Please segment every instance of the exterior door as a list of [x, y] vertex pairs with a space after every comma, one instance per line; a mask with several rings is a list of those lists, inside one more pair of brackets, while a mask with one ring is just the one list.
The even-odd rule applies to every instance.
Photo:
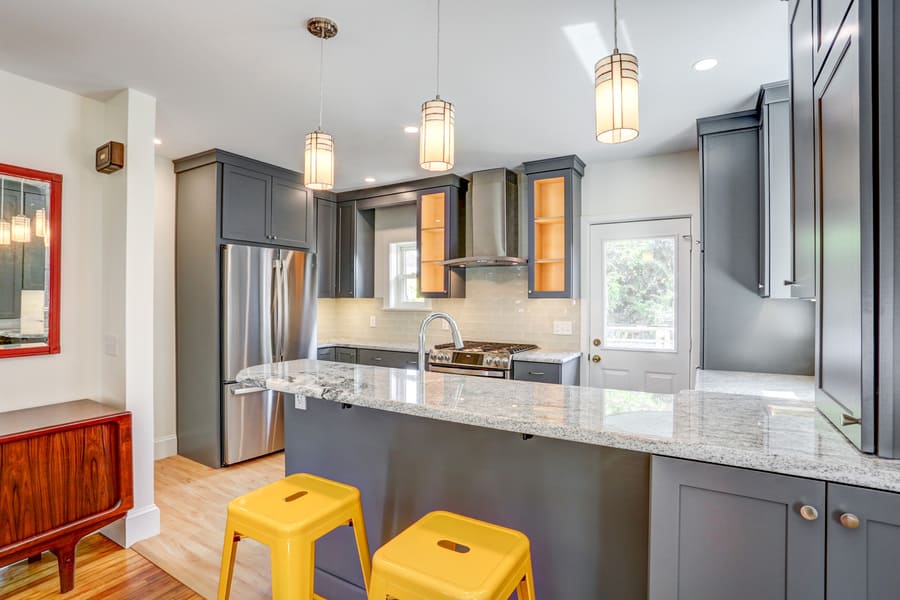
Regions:
[[691, 242], [689, 217], [591, 225], [590, 232], [589, 270], [591, 297], [589, 312], [589, 347], [588, 386], [665, 393], [673, 393], [690, 387], [690, 264]]

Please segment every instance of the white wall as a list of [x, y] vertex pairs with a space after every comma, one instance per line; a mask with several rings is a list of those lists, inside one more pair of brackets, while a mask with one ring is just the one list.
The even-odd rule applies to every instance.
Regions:
[[94, 170], [94, 148], [102, 143], [104, 111], [102, 103], [0, 70], [0, 89], [3, 95], [3, 109], [0, 114], [0, 162], [63, 174], [61, 256], [61, 353], [56, 355], [0, 359], [0, 411], [11, 410], [78, 399], [98, 397], [100, 370], [102, 250], [101, 226], [104, 204], [101, 175]]
[[175, 344], [175, 214], [176, 180], [172, 161], [157, 154], [155, 169], [155, 219], [156, 223], [155, 260], [156, 286], [154, 290], [155, 332], [154, 434], [155, 459], [163, 458], [177, 453], [176, 422], [176, 367]]
[[[696, 150], [627, 160], [599, 162], [587, 165], [583, 179], [582, 198], [583, 245], [587, 239], [587, 223], [678, 216], [690, 216], [693, 241], [700, 240], [700, 216], [699, 157]], [[693, 381], [693, 371], [699, 363], [701, 281], [700, 276], [700, 254], [694, 242], [691, 265], [692, 290], [691, 299], [691, 327], [692, 331], [691, 376]], [[583, 337], [588, 340], [588, 302], [583, 302]], [[582, 290], [588, 291], [586, 276], [582, 283]], [[586, 259], [583, 263], [586, 269], [588, 263]]]

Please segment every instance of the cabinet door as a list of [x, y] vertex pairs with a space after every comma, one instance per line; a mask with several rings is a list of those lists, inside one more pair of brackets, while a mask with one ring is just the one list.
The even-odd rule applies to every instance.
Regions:
[[380, 366], [385, 367], [403, 369], [417, 369], [417, 355], [413, 353], [394, 351], [385, 351], [365, 349], [358, 349], [358, 363], [362, 365]]
[[793, 232], [791, 296], [795, 298], [811, 299], [815, 297], [815, 174], [814, 170], [815, 144], [814, 97], [812, 0], [794, 0], [791, 6], [790, 36], [791, 40], [791, 116], [792, 138], [792, 220]]
[[[651, 497], [649, 600], [823, 600], [825, 573], [825, 483], [817, 481], [749, 470], [654, 456], [652, 460]], [[822, 515], [813, 520], [804, 520], [799, 511], [805, 506], [814, 508]]]
[[317, 360], [335, 361], [335, 348], [331, 347], [325, 348], [317, 348]]
[[337, 248], [336, 244], [337, 232], [337, 207], [335, 203], [324, 199], [318, 199], [316, 213], [316, 245], [318, 272], [318, 298], [333, 298], [336, 294], [336, 273], [337, 265], [336, 258]]
[[355, 253], [355, 222], [357, 210], [354, 201], [338, 204], [338, 220], [337, 281], [337, 297], [354, 297]]
[[357, 348], [341, 347], [334, 348], [335, 353], [334, 360], [340, 362], [355, 364], [357, 363]]
[[578, 251], [574, 246], [574, 209], [573, 171], [568, 169], [528, 175], [528, 213], [529, 235], [528, 269], [529, 279], [528, 295], [532, 298], [573, 297], [574, 253]]
[[871, 128], [871, 110], [861, 104], [861, 90], [869, 87], [862, 80], [865, 58], [858, 29], [857, 7], [854, 3], [815, 87], [816, 107], [817, 208], [820, 236], [818, 258], [816, 401], [819, 407], [852, 442], [864, 452], [874, 452], [874, 385], [875, 381], [873, 237], [872, 155]]
[[269, 241], [267, 217], [271, 193], [272, 178], [265, 174], [225, 164], [223, 168], [222, 207], [222, 237], [228, 239], [264, 243]]
[[900, 548], [900, 494], [877, 491], [835, 484], [828, 484], [828, 505], [827, 598], [862, 600], [879, 600], [897, 597], [900, 592], [900, 570], [896, 551]]
[[417, 203], [418, 213], [419, 285], [419, 292], [423, 297], [438, 298], [449, 296], [449, 269], [441, 263], [449, 258], [450, 223], [448, 218], [450, 201], [447, 187], [438, 189], [428, 190], [419, 193]]
[[561, 378], [561, 365], [550, 363], [546, 363], [519, 361], [513, 361], [513, 379], [537, 382], [558, 384], [562, 383]]
[[315, 247], [315, 202], [311, 192], [298, 182], [293, 182], [275, 178], [272, 183], [270, 230], [271, 239], [279, 244], [306, 249]]

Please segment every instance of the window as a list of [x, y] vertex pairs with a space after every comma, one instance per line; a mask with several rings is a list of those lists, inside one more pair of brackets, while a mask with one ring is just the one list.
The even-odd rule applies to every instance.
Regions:
[[416, 241], [410, 242], [398, 242], [389, 244], [389, 292], [386, 299], [386, 308], [404, 310], [426, 310], [430, 308], [430, 302], [420, 296], [418, 292], [418, 253]]

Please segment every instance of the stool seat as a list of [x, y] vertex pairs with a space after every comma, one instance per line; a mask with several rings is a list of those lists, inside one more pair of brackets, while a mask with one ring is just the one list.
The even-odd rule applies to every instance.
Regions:
[[268, 546], [272, 557], [272, 589], [275, 600], [323, 600], [313, 592], [315, 571], [315, 541], [339, 527], [348, 526], [353, 527], [364, 584], [369, 589], [371, 565], [359, 491], [354, 487], [309, 474], [295, 474], [234, 499], [229, 503], [218, 592], [218, 600], [226, 600], [230, 595], [232, 577], [238, 542], [243, 538], [251, 538]]
[[309, 474], [294, 474], [232, 500], [228, 507], [229, 517], [239, 520], [244, 526], [246, 536], [255, 537], [245, 530], [249, 526], [268, 537], [290, 538], [301, 532], [314, 538], [334, 529], [336, 518], [346, 521], [351, 509], [360, 502], [360, 492], [354, 487]]
[[462, 599], [507, 600], [514, 590], [519, 590], [519, 599], [534, 599], [529, 539], [521, 532], [449, 512], [437, 511], [428, 514], [379, 549], [373, 559], [372, 591], [369, 598], [383, 600], [386, 596], [414, 600], [451, 600]]

